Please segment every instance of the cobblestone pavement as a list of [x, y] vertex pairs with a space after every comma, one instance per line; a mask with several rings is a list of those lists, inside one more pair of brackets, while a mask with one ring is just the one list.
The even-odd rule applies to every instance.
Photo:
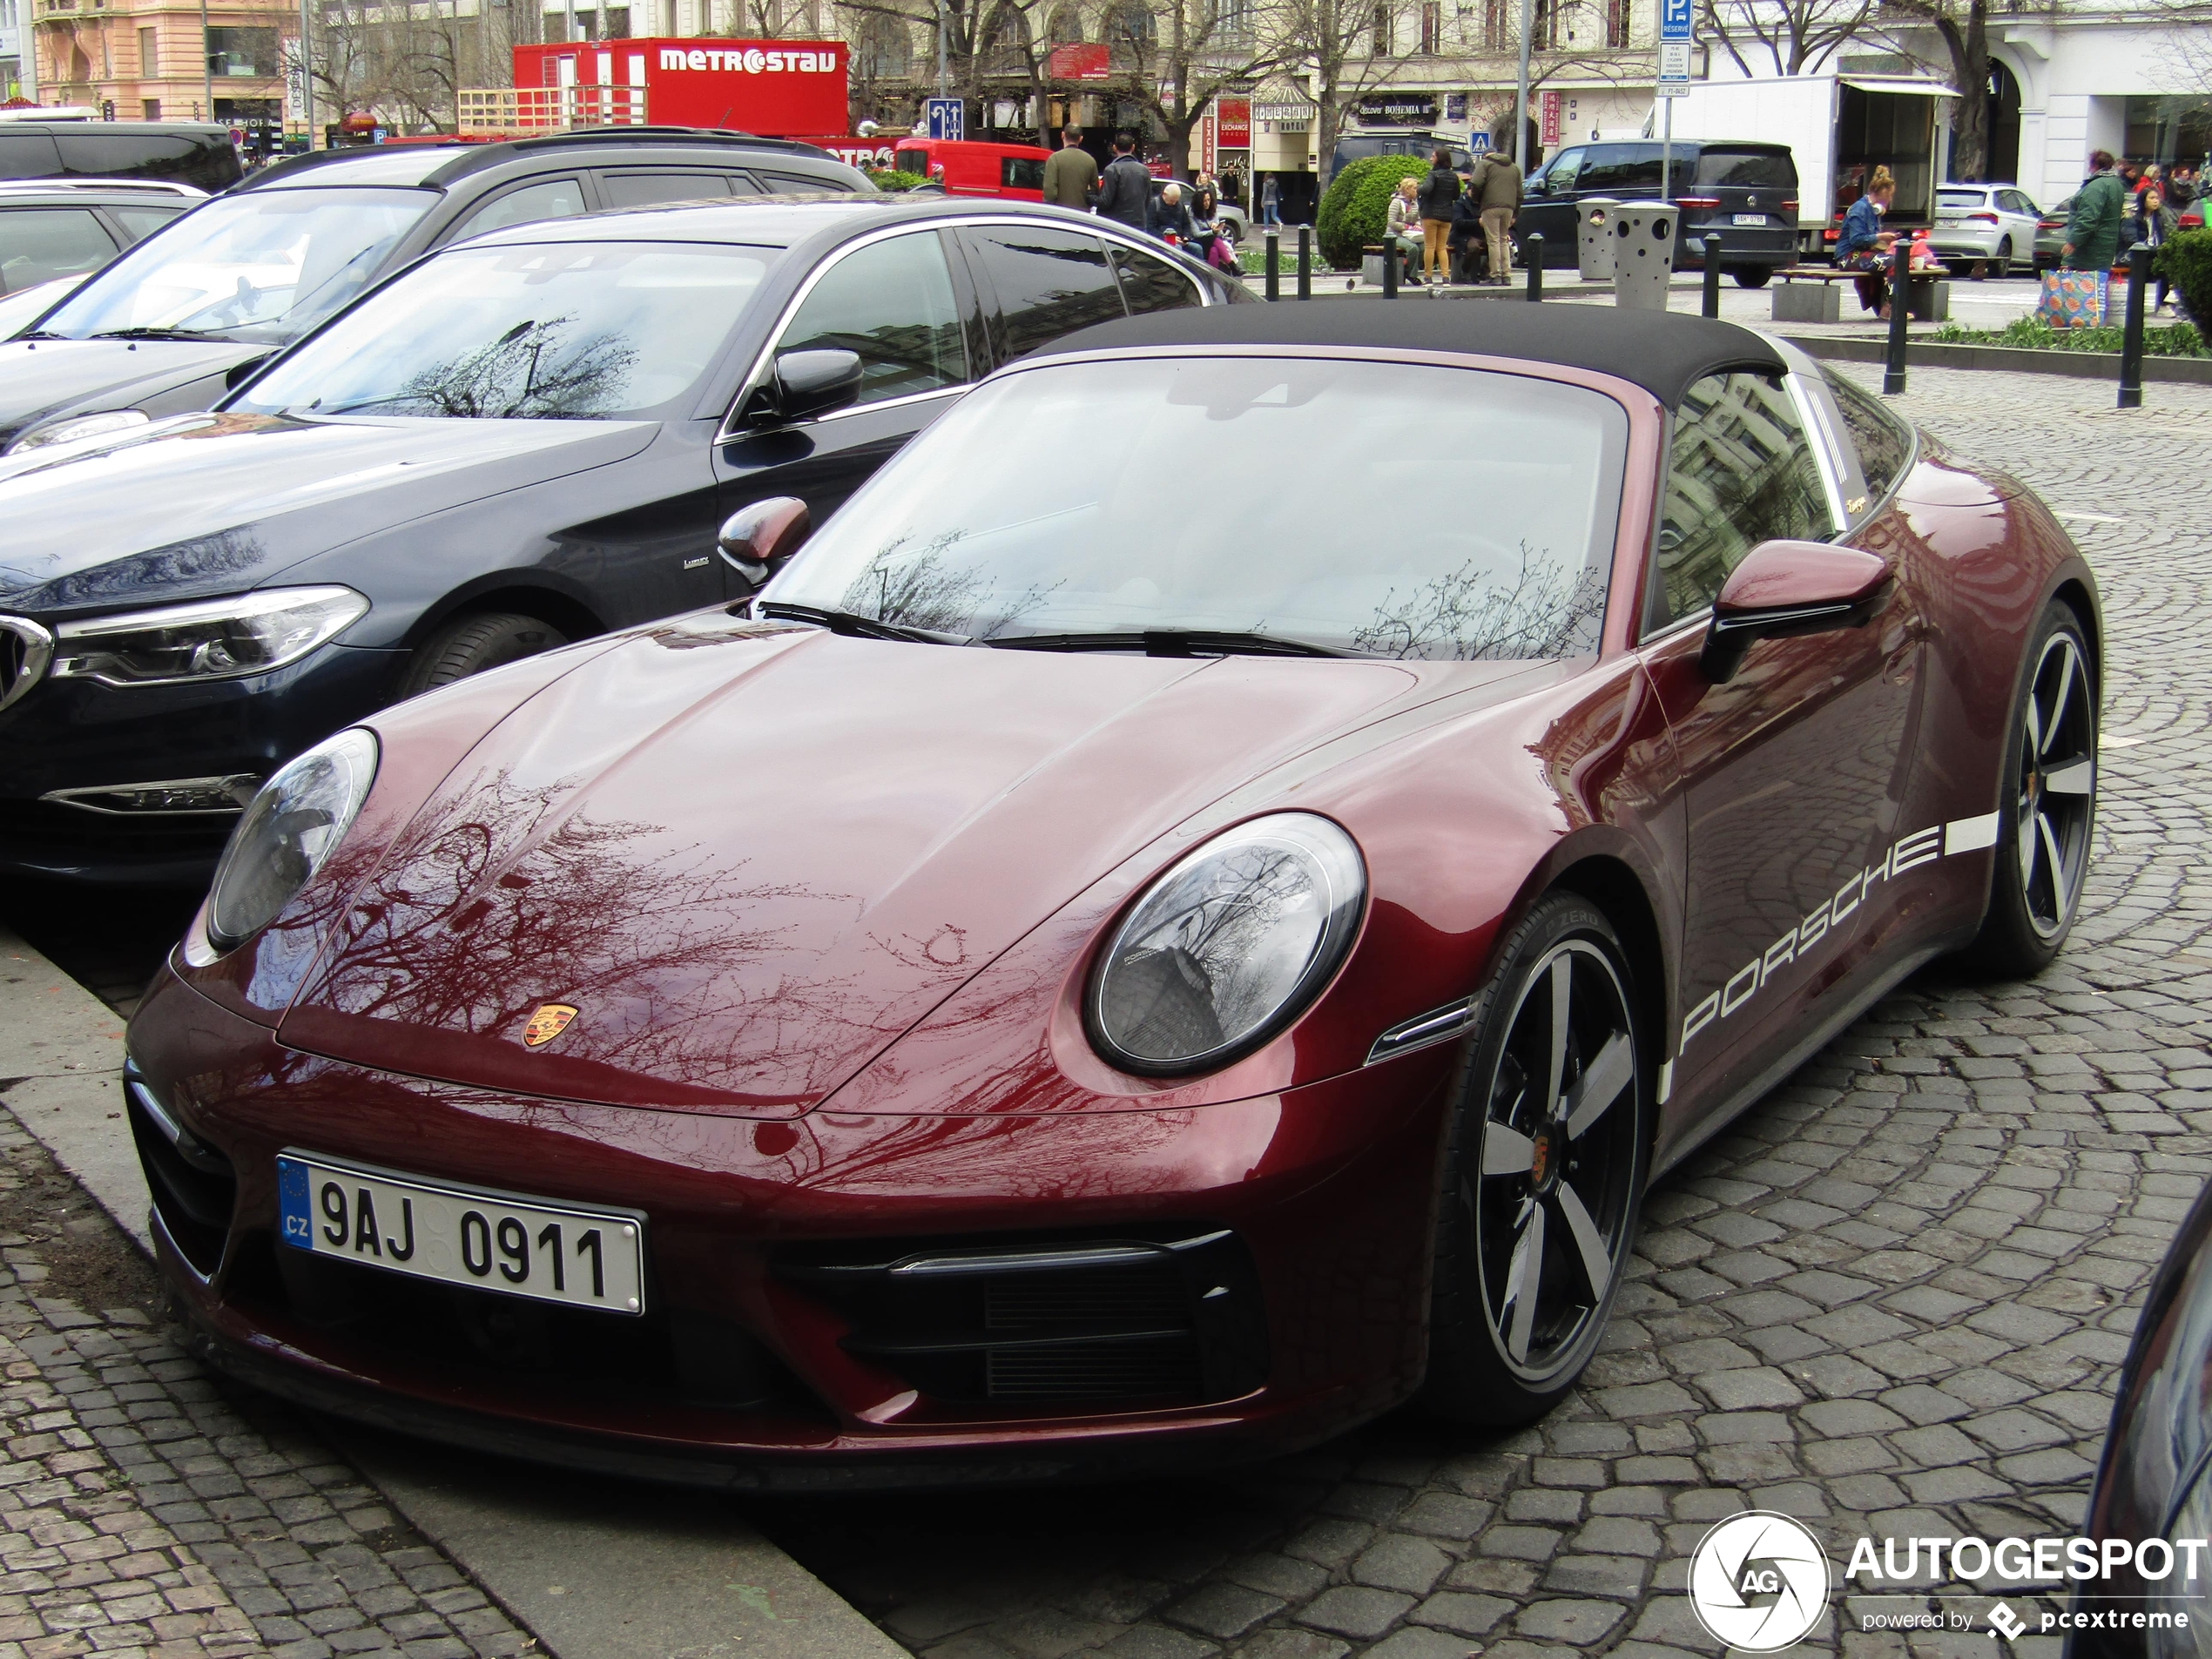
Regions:
[[401, 1652], [410, 1659], [508, 1659], [535, 1645], [283, 1406], [213, 1382], [178, 1345], [152, 1268], [11, 1117], [0, 1118], [0, 1659], [59, 1659], [78, 1654], [201, 1659], [270, 1654], [292, 1659]]
[[[1399, 1414], [1303, 1457], [1216, 1477], [1103, 1491], [794, 1505], [755, 1516], [790, 1551], [926, 1659], [1050, 1659], [1092, 1650], [1133, 1659], [1454, 1659], [1608, 1650], [1630, 1659], [1714, 1651], [1681, 1594], [1688, 1553], [1710, 1521], [1750, 1504], [1800, 1515], [1829, 1538], [2065, 1533], [2079, 1521], [2141, 1288], [2212, 1163], [2212, 977], [2204, 754], [2212, 550], [2190, 480], [2212, 435], [2212, 388], [2155, 386], [2144, 411], [2116, 413], [2110, 385], [2042, 377], [1917, 369], [1902, 408], [1962, 451], [2018, 471], [2062, 514], [2101, 572], [2110, 652], [2096, 860], [2081, 920], [2061, 961], [2033, 983], [1969, 984], [1932, 971], [1905, 984], [1655, 1192], [1607, 1345], [1575, 1396], [1536, 1428], [1488, 1440]], [[1901, 1652], [1905, 1636], [1859, 1634], [1855, 1602], [1811, 1640], [1853, 1657]], [[1990, 1656], [1990, 1637], [1981, 1630], [1911, 1638], [1916, 1650]], [[2057, 1639], [2027, 1636], [2019, 1649], [2050, 1659]]]

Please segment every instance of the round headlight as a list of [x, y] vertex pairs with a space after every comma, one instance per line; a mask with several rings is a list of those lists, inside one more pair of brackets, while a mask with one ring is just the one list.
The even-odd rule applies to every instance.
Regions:
[[376, 772], [379, 752], [374, 734], [355, 727], [341, 732], [297, 756], [266, 782], [246, 808], [222, 856], [212, 884], [207, 913], [210, 940], [220, 950], [232, 949], [271, 922], [335, 848], [361, 806]]
[[1325, 818], [1285, 813], [1246, 823], [1208, 842], [1160, 876], [1131, 909], [1100, 956], [1085, 1000], [1086, 1023], [1094, 1046], [1111, 1064], [1141, 1075], [1177, 1076], [1216, 1069], [1259, 1047], [1302, 1013], [1338, 968], [1357, 930], [1366, 895], [1365, 865], [1351, 836]]

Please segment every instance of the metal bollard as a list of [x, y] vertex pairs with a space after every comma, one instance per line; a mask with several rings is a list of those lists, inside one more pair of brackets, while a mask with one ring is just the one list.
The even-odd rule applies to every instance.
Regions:
[[1720, 316], [1720, 288], [1721, 269], [1719, 260], [1722, 244], [1719, 236], [1709, 234], [1703, 239], [1703, 314], [1705, 318], [1717, 320]]
[[1264, 266], [1264, 298], [1271, 302], [1279, 300], [1279, 253], [1280, 233], [1278, 227], [1270, 226], [1265, 229]]
[[1386, 239], [1384, 247], [1382, 294], [1387, 300], [1398, 298], [1399, 291], [1399, 266], [1404, 256], [1394, 240]]
[[2128, 253], [2129, 278], [2117, 406], [2121, 408], [2141, 408], [2142, 402], [2142, 363], [2147, 290], [2150, 278], [2152, 249], [2140, 243]]
[[1523, 239], [1522, 249], [1527, 272], [1527, 300], [1530, 302], [1541, 302], [1542, 297], [1544, 239], [1541, 233], [1531, 233]]
[[1885, 376], [1882, 391], [1885, 396], [1903, 395], [1906, 388], [1906, 348], [1911, 288], [1905, 242], [1899, 240], [1895, 246], [1891, 262], [1891, 324]]
[[1298, 228], [1297, 298], [1302, 301], [1312, 298], [1312, 226], [1301, 224]]

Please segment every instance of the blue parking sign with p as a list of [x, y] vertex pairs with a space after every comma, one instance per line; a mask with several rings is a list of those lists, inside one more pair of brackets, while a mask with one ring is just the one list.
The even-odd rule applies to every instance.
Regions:
[[1662, 0], [1660, 39], [1663, 42], [1689, 41], [1693, 38], [1693, 0]]

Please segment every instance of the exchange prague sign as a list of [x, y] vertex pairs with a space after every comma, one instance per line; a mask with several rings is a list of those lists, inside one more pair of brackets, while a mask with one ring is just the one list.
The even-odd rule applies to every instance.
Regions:
[[845, 133], [849, 125], [847, 48], [843, 42], [807, 40], [760, 41], [644, 37], [513, 48], [516, 86], [644, 89], [645, 120], [652, 124], [738, 129], [765, 136], [794, 137]]

